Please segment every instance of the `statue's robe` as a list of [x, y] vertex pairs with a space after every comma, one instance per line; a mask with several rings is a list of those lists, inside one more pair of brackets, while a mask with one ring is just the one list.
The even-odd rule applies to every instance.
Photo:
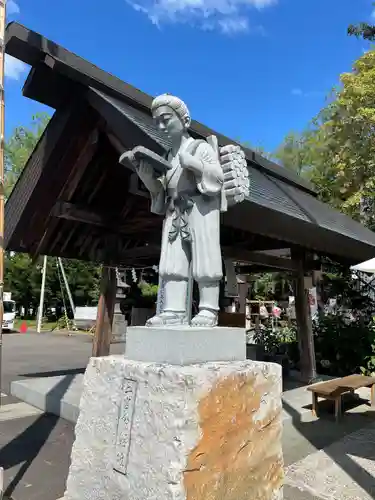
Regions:
[[[151, 212], [158, 214], [165, 214], [163, 228], [159, 274], [163, 279], [174, 280], [189, 279], [189, 264], [191, 259], [193, 278], [199, 282], [216, 281], [222, 279], [222, 264], [220, 244], [220, 213], [223, 182], [223, 171], [217, 154], [210, 144], [204, 141], [195, 142], [191, 137], [182, 146], [179, 152], [174, 158], [169, 154], [169, 159], [173, 168], [160, 178], [160, 188], [157, 192], [151, 193]], [[202, 173], [198, 174], [187, 168], [182, 168], [178, 154], [192, 149], [194, 157], [202, 163]]]

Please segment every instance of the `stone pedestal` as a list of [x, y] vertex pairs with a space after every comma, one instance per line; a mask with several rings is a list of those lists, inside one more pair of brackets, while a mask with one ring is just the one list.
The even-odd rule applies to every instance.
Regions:
[[162, 328], [152, 328], [140, 326], [138, 327], [129, 327], [127, 331], [125, 355], [127, 359], [137, 360], [143, 362], [166, 363], [174, 365], [185, 365], [215, 361], [241, 361], [246, 359], [246, 332], [244, 328], [228, 327], [204, 328], [197, 328], [182, 326]]
[[283, 464], [281, 446], [281, 367], [275, 364], [241, 360], [200, 363], [182, 366], [157, 362], [134, 361], [119, 355], [102, 358], [92, 358], [86, 371], [74, 446], [72, 451], [71, 464], [64, 500], [216, 500], [282, 500]]

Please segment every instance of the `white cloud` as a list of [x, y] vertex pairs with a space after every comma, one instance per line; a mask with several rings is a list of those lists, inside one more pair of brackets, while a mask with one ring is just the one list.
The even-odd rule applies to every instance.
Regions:
[[323, 92], [314, 90], [310, 91], [305, 91], [300, 88], [295, 88], [291, 90], [291, 94], [294, 96], [299, 97], [320, 97], [324, 95], [324, 93]]
[[248, 31], [249, 27], [248, 19], [244, 17], [230, 18], [224, 18], [218, 21], [221, 31], [225, 34], [234, 34]]
[[5, 77], [7, 77], [14, 80], [19, 80], [22, 75], [27, 69], [27, 65], [21, 61], [7, 54], [5, 56]]
[[7, 0], [6, 4], [7, 14], [10, 15], [18, 14], [20, 13], [20, 9], [18, 4], [17, 4], [15, 0]]
[[262, 27], [252, 29], [250, 23], [250, 10], [255, 9], [259, 10], [276, 4], [279, 0], [126, 0], [134, 9], [148, 16], [152, 23], [158, 26], [168, 23], [188, 23], [206, 30], [212, 30], [216, 29], [225, 34], [232, 34], [241, 33], [249, 31], [257, 31], [261, 33], [264, 31]]
[[212, 19], [206, 21], [200, 25], [201, 29], [208, 31], [218, 30], [222, 33], [226, 35], [234, 35], [250, 31], [249, 30], [249, 23], [247, 17], [232, 17], [229, 16], [214, 20]]

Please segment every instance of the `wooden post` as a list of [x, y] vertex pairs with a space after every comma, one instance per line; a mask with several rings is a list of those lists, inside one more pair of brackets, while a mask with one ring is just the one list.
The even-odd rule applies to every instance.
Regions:
[[5, 110], [4, 87], [5, 44], [5, 34], [6, 12], [6, 4], [5, 0], [0, 0], [0, 41], [1, 45], [0, 68], [0, 407], [2, 402], [1, 394], [2, 382], [2, 365], [3, 321], [3, 316], [4, 312], [3, 307], [3, 293], [4, 271], [4, 207], [5, 203], [4, 196], [4, 153], [5, 131]]
[[316, 367], [315, 352], [311, 317], [309, 301], [309, 291], [305, 288], [304, 255], [300, 252], [292, 251], [292, 259], [297, 263], [297, 269], [295, 277], [295, 308], [297, 324], [297, 332], [299, 344], [300, 356], [300, 360], [301, 378], [303, 382], [310, 383], [316, 379]]
[[101, 280], [101, 288], [98, 306], [96, 325], [92, 354], [94, 357], [105, 356], [109, 355], [112, 336], [112, 328], [116, 296], [117, 284], [116, 270], [114, 268], [110, 268], [103, 266]]

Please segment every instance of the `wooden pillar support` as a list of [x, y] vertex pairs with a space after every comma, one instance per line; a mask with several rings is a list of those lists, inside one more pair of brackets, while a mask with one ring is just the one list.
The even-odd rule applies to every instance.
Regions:
[[294, 284], [295, 294], [295, 308], [297, 324], [297, 330], [300, 354], [300, 360], [301, 380], [309, 384], [316, 379], [316, 367], [315, 352], [311, 317], [309, 301], [309, 290], [305, 288], [304, 253], [292, 251], [292, 259], [297, 263], [297, 270], [295, 274], [295, 280]]
[[117, 279], [115, 269], [103, 266], [102, 271], [100, 296], [98, 306], [96, 325], [95, 334], [93, 344], [92, 355], [95, 357], [104, 356], [108, 356], [110, 352], [110, 347], [112, 336], [112, 329], [117, 286]]

